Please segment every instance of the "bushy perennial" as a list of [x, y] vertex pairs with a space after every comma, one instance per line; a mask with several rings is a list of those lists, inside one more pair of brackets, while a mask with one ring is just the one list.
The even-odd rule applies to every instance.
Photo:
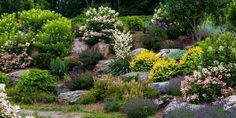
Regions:
[[82, 40], [86, 41], [88, 44], [92, 45], [100, 41], [103, 41], [109, 43], [112, 41], [113, 37], [113, 32], [115, 29], [119, 29], [123, 27], [123, 24], [117, 19], [118, 13], [115, 11], [108, 7], [104, 7], [102, 6], [97, 9], [95, 8], [91, 8], [86, 12], [86, 16], [88, 17], [86, 25], [82, 29], [81, 27], [81, 32], [85, 32], [83, 34]]
[[166, 81], [170, 79], [177, 74], [177, 65], [176, 61], [171, 59], [169, 60], [159, 59], [161, 60], [156, 61], [156, 62], [153, 66], [150, 72], [149, 79], [150, 79], [154, 81]]
[[3, 118], [19, 118], [17, 115], [17, 114], [19, 111], [19, 107], [17, 106], [12, 106], [8, 100], [7, 101], [7, 96], [5, 92], [5, 84], [0, 84], [0, 109], [1, 115], [0, 117]]
[[158, 55], [154, 52], [148, 50], [144, 50], [142, 51], [131, 60], [130, 65], [130, 69], [133, 71], [149, 71], [152, 67], [156, 61], [160, 59], [160, 56]]
[[119, 31], [120, 30], [116, 30], [113, 32], [114, 40], [114, 48], [117, 58], [121, 58], [123, 59], [129, 55], [132, 47], [132, 36], [128, 31], [127, 33]]
[[235, 75], [235, 73], [233, 72], [236, 66], [236, 64], [231, 64], [230, 68], [226, 68], [222, 63], [217, 66], [212, 67], [204, 68], [203, 67], [201, 71], [195, 71], [193, 75], [192, 76], [185, 79], [186, 80], [181, 83], [181, 91], [184, 96], [185, 99], [189, 102], [195, 103], [199, 103], [210, 102], [218, 99], [224, 97], [234, 94], [235, 92], [234, 86], [231, 85], [231, 81], [228, 80], [230, 79], [234, 79]]

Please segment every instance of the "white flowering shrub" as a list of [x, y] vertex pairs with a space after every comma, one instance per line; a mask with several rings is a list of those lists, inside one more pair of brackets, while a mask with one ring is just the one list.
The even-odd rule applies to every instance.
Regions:
[[113, 34], [112, 32], [116, 29], [122, 29], [123, 25], [118, 19], [117, 17], [119, 14], [114, 10], [108, 7], [104, 7], [102, 6], [97, 9], [95, 8], [91, 8], [86, 12], [86, 16], [88, 19], [87, 18], [86, 28], [83, 28], [83, 30], [84, 34], [82, 39], [86, 41], [88, 44], [92, 45], [100, 41], [103, 41], [109, 43], [111, 42], [113, 38]]
[[162, 5], [162, 3], [158, 9], [157, 7], [154, 11], [154, 13], [153, 17], [151, 21], [162, 20], [164, 20], [166, 17], [167, 16], [167, 12], [165, 10], [166, 5]]
[[132, 36], [128, 31], [127, 33], [123, 31], [124, 32], [118, 31], [120, 30], [116, 30], [113, 32], [114, 40], [114, 47], [113, 47], [115, 51], [117, 58], [121, 58], [123, 59], [129, 55], [132, 47]]
[[17, 114], [19, 111], [19, 107], [17, 106], [12, 106], [8, 100], [7, 101], [7, 96], [5, 92], [5, 84], [0, 84], [0, 109], [1, 115], [0, 117], [3, 118], [19, 118], [19, 116], [17, 116]]
[[195, 71], [193, 75], [192, 76], [185, 79], [186, 80], [181, 83], [181, 91], [184, 97], [188, 102], [195, 103], [204, 103], [209, 102], [231, 95], [235, 93], [235, 77], [236, 63], [227, 65], [223, 65], [222, 63], [217, 66], [212, 67], [204, 68], [200, 71]]

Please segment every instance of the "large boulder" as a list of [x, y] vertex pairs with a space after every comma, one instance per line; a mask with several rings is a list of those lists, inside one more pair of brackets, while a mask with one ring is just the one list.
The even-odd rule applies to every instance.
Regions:
[[69, 104], [73, 104], [79, 102], [79, 100], [81, 96], [82, 95], [87, 91], [82, 90], [78, 90], [76, 91], [70, 91], [63, 93], [59, 94], [58, 99], [58, 100], [60, 103]]
[[89, 49], [89, 45], [88, 45], [84, 42], [78, 40], [80, 39], [75, 39], [73, 43], [71, 52], [71, 56], [78, 56], [85, 51]]
[[149, 72], [129, 72], [131, 73], [127, 73], [123, 75], [121, 75], [122, 78], [133, 77], [137, 77], [141, 80], [147, 80], [149, 75]]
[[185, 76], [177, 76], [179, 77], [172, 78], [168, 81], [162, 82], [155, 82], [151, 84], [151, 88], [152, 88], [158, 91], [158, 94], [165, 94], [178, 95], [178, 93], [180, 93], [181, 80], [182, 81], [187, 77]]
[[96, 43], [94, 46], [93, 45], [91, 49], [98, 52], [105, 58], [109, 58], [112, 53], [111, 53], [110, 49], [110, 45], [102, 42], [100, 42]]
[[132, 52], [131, 50], [131, 56], [134, 57], [135, 56], [142, 51], [146, 49], [143, 48], [136, 48], [138, 49], [134, 49]]
[[236, 96], [234, 95], [232, 96], [230, 96], [222, 100], [207, 104], [191, 104], [186, 102], [180, 101], [172, 101], [166, 108], [164, 114], [164, 118], [183, 118], [187, 117], [188, 118], [216, 118], [217, 115], [217, 118], [235, 118], [236, 116]]
[[11, 79], [11, 83], [12, 85], [16, 85], [18, 83], [19, 79], [21, 76], [22, 75], [30, 70], [28, 69], [21, 69], [23, 70], [19, 70], [12, 72], [8, 73], [8, 75]]
[[99, 75], [100, 74], [104, 74], [108, 72], [108, 68], [109, 64], [113, 59], [109, 59], [105, 60], [101, 60], [98, 62], [93, 70], [94, 73]]

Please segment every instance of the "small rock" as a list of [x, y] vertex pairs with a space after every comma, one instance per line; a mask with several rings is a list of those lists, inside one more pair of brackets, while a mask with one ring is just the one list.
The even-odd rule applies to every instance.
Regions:
[[160, 55], [162, 56], [160, 57], [166, 57], [168, 54], [172, 52], [177, 52], [181, 50], [179, 49], [161, 49], [159, 53], [157, 54]]
[[78, 40], [80, 39], [75, 39], [73, 43], [72, 50], [71, 51], [71, 55], [74, 56], [78, 56], [85, 51], [89, 49], [89, 45], [88, 45], [84, 42]]
[[138, 49], [134, 49], [132, 52], [131, 50], [131, 56], [134, 57], [135, 56], [142, 51], [146, 49], [143, 48], [136, 48]]
[[169, 84], [168, 80], [167, 82], [156, 82], [151, 84], [151, 88], [152, 88], [158, 91], [159, 94], [164, 93], [167, 91]]
[[103, 74], [107, 73], [109, 64], [113, 59], [108, 59], [106, 60], [102, 60], [97, 63], [99, 64], [96, 64], [95, 68], [93, 70], [94, 73], [99, 74]]
[[76, 91], [70, 91], [63, 93], [61, 93], [58, 97], [58, 101], [61, 103], [65, 103], [70, 104], [77, 103], [79, 100], [80, 96], [84, 94], [86, 91], [82, 90], [78, 90]]
[[122, 78], [133, 77], [137, 77], [141, 80], [147, 80], [149, 75], [149, 72], [129, 72], [131, 73], [127, 73], [123, 75], [121, 75]]
[[95, 44], [91, 49], [98, 52], [105, 58], [109, 58], [110, 54], [111, 56], [110, 45], [102, 42], [98, 42], [100, 43]]
[[18, 83], [19, 79], [21, 76], [22, 75], [30, 70], [28, 69], [21, 69], [23, 70], [19, 70], [12, 72], [8, 73], [8, 74], [11, 79], [11, 83], [12, 85], [16, 85]]

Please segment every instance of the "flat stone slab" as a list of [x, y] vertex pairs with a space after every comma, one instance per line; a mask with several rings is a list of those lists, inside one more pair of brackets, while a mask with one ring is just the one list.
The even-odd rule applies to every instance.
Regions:
[[22, 110], [24, 109], [20, 110], [20, 114], [29, 115], [34, 116], [35, 114], [35, 113], [39, 116], [47, 118], [81, 118], [80, 114], [78, 113], [64, 113], [56, 111], [40, 111], [26, 110]]
[[58, 97], [58, 101], [61, 103], [65, 103], [70, 104], [77, 103], [79, 100], [80, 96], [84, 94], [86, 91], [82, 90], [78, 90], [76, 91], [69, 91], [64, 93], [60, 93]]
[[123, 78], [132, 77], [137, 77], [141, 80], [147, 80], [149, 75], [149, 72], [129, 72], [131, 73], [126, 73], [126, 74], [119, 76]]

